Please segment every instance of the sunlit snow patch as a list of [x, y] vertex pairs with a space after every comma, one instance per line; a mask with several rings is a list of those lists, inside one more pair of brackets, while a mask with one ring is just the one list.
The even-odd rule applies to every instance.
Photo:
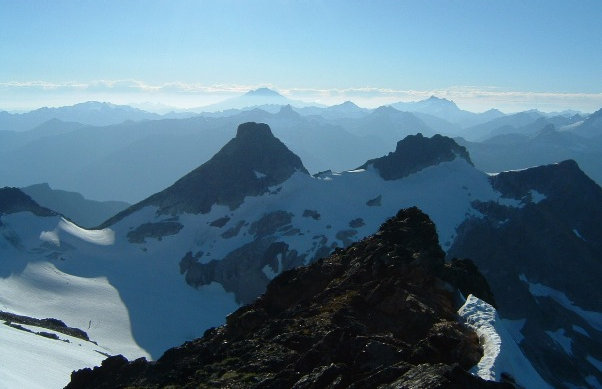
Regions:
[[[2, 346], [2, 353], [0, 353], [0, 388], [59, 388], [68, 384], [71, 372], [82, 368], [98, 366], [106, 358], [105, 354], [107, 350], [93, 343], [76, 338], [44, 328], [20, 325], [23, 330], [0, 324], [0, 342]], [[51, 339], [26, 331], [44, 332], [56, 335], [60, 339]]]
[[60, 231], [63, 231], [70, 235], [79, 239], [93, 244], [106, 246], [115, 244], [115, 234], [113, 230], [107, 228], [100, 230], [89, 230], [82, 228], [63, 218], [61, 218], [60, 222], [53, 231], [42, 231], [40, 235], [40, 240], [51, 243], [57, 246], [60, 246]]
[[458, 312], [469, 327], [473, 328], [479, 337], [483, 350], [483, 356], [477, 365], [473, 369], [472, 373], [486, 380], [500, 381], [502, 373], [510, 374], [520, 385], [527, 387], [546, 388], [550, 387], [539, 375], [523, 354], [506, 329], [497, 314], [496, 310], [489, 304], [470, 294], [465, 303]]
[[60, 240], [58, 234], [56, 230], [52, 230], [54, 231], [42, 231], [40, 234], [40, 240], [50, 243], [56, 246], [60, 246]]

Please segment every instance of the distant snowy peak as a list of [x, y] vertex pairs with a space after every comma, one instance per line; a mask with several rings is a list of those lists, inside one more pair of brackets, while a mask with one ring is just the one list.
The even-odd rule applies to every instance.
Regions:
[[571, 128], [571, 131], [577, 134], [587, 138], [594, 138], [602, 136], [602, 109], [600, 109], [593, 113], [586, 118], [581, 124]]
[[272, 97], [280, 97], [284, 98], [281, 94], [271, 89], [263, 87], [264, 88], [260, 88], [253, 90], [249, 91], [244, 95], [247, 96], [251, 96]]
[[396, 180], [417, 172], [427, 167], [436, 165], [442, 162], [451, 161], [458, 157], [464, 159], [472, 165], [469, 155], [465, 148], [457, 144], [453, 139], [437, 134], [430, 138], [425, 137], [420, 133], [416, 135], [411, 135], [398, 142], [395, 151], [386, 156], [367, 161], [361, 168], [367, 169], [370, 165], [378, 170], [382, 178], [386, 180]]
[[30, 212], [38, 216], [54, 216], [58, 213], [43, 207], [42, 207], [21, 190], [17, 188], [6, 187], [4, 188], [0, 188], [0, 216], [4, 214], [10, 214], [20, 212]]
[[409, 112], [417, 112], [432, 115], [463, 127], [471, 126], [485, 122], [500, 117], [505, 115], [498, 110], [492, 109], [483, 113], [475, 113], [463, 110], [458, 107], [455, 102], [444, 98], [439, 98], [435, 96], [420, 101], [406, 102], [399, 102], [390, 105], [399, 110]]
[[184, 212], [196, 214], [209, 212], [213, 204], [229, 206], [233, 210], [241, 204], [246, 196], [256, 196], [267, 192], [268, 188], [286, 181], [295, 171], [310, 175], [298, 156], [293, 153], [279, 140], [273, 135], [269, 126], [262, 123], [248, 122], [238, 126], [236, 136], [208, 161], [180, 179], [170, 187], [129, 208], [104, 224], [109, 225], [127, 215], [146, 206], [157, 206], [159, 213], [170, 214], [178, 214]]
[[453, 101], [443, 98], [439, 98], [435, 96], [432, 96], [427, 99], [419, 101], [409, 102], [400, 102], [392, 104], [392, 107], [403, 111], [416, 112], [420, 112], [432, 114], [443, 113], [449, 114], [450, 113], [456, 113], [461, 111]]
[[430, 104], [435, 104], [441, 106], [445, 106], [452, 107], [458, 109], [457, 105], [453, 101], [443, 98], [439, 98], [433, 95], [432, 96], [428, 98], [425, 102], [425, 103]]
[[297, 100], [290, 99], [273, 90], [266, 88], [260, 88], [258, 89], [249, 91], [242, 95], [230, 98], [220, 102], [199, 108], [204, 111], [210, 112], [225, 111], [234, 109], [241, 110], [247, 110], [259, 107], [266, 107], [290, 105], [297, 107], [315, 106], [318, 104], [312, 104]]

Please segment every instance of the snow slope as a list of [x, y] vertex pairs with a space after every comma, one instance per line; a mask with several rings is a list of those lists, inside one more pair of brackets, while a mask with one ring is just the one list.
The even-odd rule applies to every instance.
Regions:
[[[417, 206], [426, 212], [436, 224], [440, 242], [445, 250], [454, 241], [457, 227], [470, 215], [480, 216], [471, 204], [474, 200], [493, 201], [513, 207], [521, 207], [520, 201], [503, 198], [492, 188], [487, 175], [477, 170], [461, 157], [425, 169], [398, 180], [385, 181], [373, 167], [339, 173], [327, 172], [314, 177], [299, 172], [261, 196], [247, 197], [237, 209], [215, 205], [205, 214], [160, 215], [153, 206], [142, 208], [103, 230], [93, 231], [83, 229], [59, 217], [40, 217], [24, 212], [2, 216], [0, 243], [3, 265], [0, 269], [0, 309], [32, 317], [54, 317], [83, 330], [110, 354], [122, 354], [131, 359], [140, 357], [157, 358], [167, 349], [202, 335], [207, 328], [222, 324], [226, 316], [241, 304], [240, 291], [226, 286], [212, 273], [208, 273], [206, 282], [195, 287], [187, 285], [181, 260], [190, 252], [200, 264], [220, 263], [258, 239], [286, 243], [288, 254], [293, 253], [304, 263], [375, 232], [380, 224], [403, 207]], [[263, 290], [271, 278], [288, 267], [300, 264], [286, 261], [282, 253], [270, 267], [249, 254], [243, 254], [250, 265], [222, 271], [236, 276], [236, 284], [251, 284], [254, 290]], [[255, 225], [271, 213], [279, 211], [291, 216], [289, 221], [261, 236]], [[131, 234], [149, 226], [159, 226], [167, 223], [180, 225], [177, 231], [153, 233], [134, 240]], [[222, 225], [214, 222], [222, 218], [227, 221]]]
[[107, 349], [86, 341], [43, 328], [28, 326], [22, 326], [34, 332], [44, 332], [56, 334], [60, 339], [52, 339], [32, 333], [17, 329], [4, 324], [0, 324], [0, 344], [2, 344], [2, 351], [0, 355], [0, 388], [5, 389], [20, 388], [35, 389], [62, 388], [69, 382], [71, 372], [78, 369], [97, 366], [106, 358]]
[[467, 325], [473, 328], [478, 335], [483, 348], [484, 355], [475, 368], [473, 373], [486, 380], [501, 381], [503, 373], [509, 374], [520, 385], [527, 388], [551, 388], [539, 375], [527, 359], [504, 326], [494, 307], [470, 294], [458, 312], [464, 319]]

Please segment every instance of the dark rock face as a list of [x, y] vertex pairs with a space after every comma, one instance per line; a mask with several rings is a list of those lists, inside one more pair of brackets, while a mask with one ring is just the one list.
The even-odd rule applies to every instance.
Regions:
[[147, 238], [152, 238], [160, 240], [165, 236], [177, 234], [183, 227], [183, 225], [174, 221], [162, 221], [164, 222], [150, 223], [145, 223], [139, 226], [127, 234], [128, 241], [132, 243], [144, 243]]
[[249, 233], [255, 236], [255, 238], [261, 238], [275, 233], [279, 229], [291, 224], [293, 214], [285, 211], [280, 210], [269, 213], [265, 215], [260, 219], [252, 223], [249, 228]]
[[376, 198], [368, 200], [366, 203], [366, 205], [371, 206], [381, 206], [382, 199], [382, 195], [378, 195]]
[[4, 187], [6, 188], [0, 188], [0, 215], [26, 211], [31, 212], [38, 216], [55, 216], [57, 213], [39, 205], [27, 195], [18, 188]]
[[[180, 273], [185, 275], [185, 281], [195, 288], [215, 282], [220, 283], [227, 292], [233, 292], [238, 303], [246, 304], [251, 302], [264, 291], [269, 281], [262, 269], [268, 265], [274, 273], [304, 264], [305, 256], [300, 255], [294, 250], [289, 250], [287, 243], [277, 242], [272, 238], [257, 239], [234, 250], [220, 260], [212, 260], [207, 263], [201, 263], [190, 252], [185, 255], [180, 262]], [[277, 261], [279, 256], [282, 262]]]
[[[21, 324], [39, 327], [49, 329], [87, 341], [90, 340], [86, 332], [78, 328], [68, 327], [63, 321], [52, 318], [39, 319], [15, 314], [8, 312], [0, 311], [0, 320], [4, 320], [4, 324], [30, 332], [32, 331], [19, 325]], [[48, 334], [47, 332], [37, 333], [40, 334]], [[50, 335], [56, 336], [54, 333]]]
[[256, 196], [267, 192], [269, 187], [282, 183], [297, 171], [308, 174], [299, 157], [290, 151], [281, 141], [274, 137], [268, 125], [260, 123], [248, 122], [239, 126], [235, 137], [207, 162], [183, 177], [167, 189], [154, 195], [131, 207], [104, 223], [103, 227], [108, 226], [137, 210], [149, 205], [158, 207], [160, 214], [197, 213], [207, 213], [214, 204], [225, 205], [234, 210], [241, 204], [245, 196]]
[[[602, 189], [583, 173], [573, 160], [557, 164], [498, 174], [490, 178], [493, 186], [506, 197], [521, 200], [524, 204], [521, 208], [505, 206], [496, 202], [475, 202], [474, 206], [485, 216], [470, 218], [459, 227], [457, 238], [448, 252], [449, 256], [471, 257], [486, 278], [495, 296], [498, 310], [502, 317], [515, 320], [526, 319], [521, 331], [524, 338], [520, 346], [543, 378], [557, 388], [568, 382], [578, 386], [589, 386], [585, 379], [592, 376], [602, 383], [602, 374], [587, 359], [588, 355], [602, 361], [602, 325], [578, 312], [587, 311], [599, 316], [602, 311], [602, 291], [599, 286], [602, 275]], [[565, 350], [552, 333], [562, 335], [570, 344], [569, 350]], [[534, 289], [536, 284], [546, 288], [542, 293]], [[568, 308], [566, 301], [578, 308]]]
[[468, 153], [464, 147], [457, 144], [453, 139], [437, 134], [430, 138], [426, 138], [420, 133], [416, 135], [411, 135], [398, 142], [395, 151], [386, 156], [367, 161], [361, 168], [366, 168], [370, 165], [374, 166], [385, 180], [393, 180], [402, 178], [430, 166], [436, 165], [442, 162], [450, 161], [458, 157], [462, 158], [472, 164]]
[[[270, 283], [265, 294], [250, 305], [241, 308], [228, 317], [226, 325], [206, 332], [204, 337], [167, 351], [158, 361], [150, 363], [140, 359], [130, 363], [120, 356], [105, 359], [101, 367], [74, 372], [68, 388], [106, 388], [134, 386], [139, 388], [180, 387], [285, 388], [354, 387], [465, 388], [510, 387], [505, 384], [484, 381], [466, 372], [482, 355], [477, 335], [459, 322], [454, 299], [457, 289], [437, 276], [444, 268], [444, 254], [439, 246], [434, 226], [427, 216], [415, 208], [410, 208], [384, 223], [378, 233], [311, 265], [284, 272]], [[474, 267], [464, 267], [467, 272], [475, 271]]]
[[317, 211], [313, 210], [305, 209], [302, 215], [304, 217], [310, 217], [315, 220], [320, 220], [321, 215]]

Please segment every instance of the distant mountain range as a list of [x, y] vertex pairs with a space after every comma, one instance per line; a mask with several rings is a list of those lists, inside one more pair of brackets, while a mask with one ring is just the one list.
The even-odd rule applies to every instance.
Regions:
[[13, 131], [26, 131], [41, 125], [49, 120], [56, 119], [63, 121], [76, 122], [86, 125], [103, 126], [121, 123], [128, 120], [137, 121], [158, 119], [162, 116], [124, 105], [116, 105], [104, 102], [98, 102], [90, 101], [71, 106], [67, 106], [58, 108], [51, 108], [45, 107], [27, 113], [13, 114], [4, 111], [0, 113], [0, 131], [4, 130]]
[[[134, 203], [170, 185], [183, 175], [207, 160], [234, 134], [233, 130], [239, 123], [251, 121], [268, 123], [278, 137], [294, 152], [300, 156], [311, 173], [330, 169], [336, 171], [359, 165], [375, 155], [390, 152], [397, 141], [408, 135], [419, 133], [429, 136], [437, 133], [462, 138], [473, 154], [477, 166], [488, 171], [515, 169], [572, 158], [594, 179], [601, 183], [602, 167], [595, 162], [601, 147], [598, 140], [602, 133], [599, 111], [589, 116], [567, 112], [552, 115], [533, 110], [505, 116], [497, 111], [476, 114], [461, 110], [451, 101], [434, 97], [419, 102], [394, 104], [373, 109], [360, 108], [351, 101], [329, 107], [307, 106], [303, 107], [272, 90], [261, 88], [236, 98], [242, 108], [198, 114], [193, 112], [173, 113], [161, 116], [129, 107], [104, 103], [88, 102], [69, 107], [42, 109], [23, 114], [0, 113], [0, 185], [22, 187], [46, 182], [54, 188], [80, 193], [87, 198], [97, 200], [117, 200]], [[566, 136], [558, 138], [553, 147], [535, 135], [551, 124]], [[528, 145], [516, 147], [522, 153], [512, 160], [503, 156], [517, 154], [512, 150], [504, 152], [503, 139], [525, 139], [529, 139]], [[491, 117], [495, 118], [480, 124], [465, 126]]]
[[453, 101], [432, 96], [425, 100], [414, 102], [399, 102], [392, 105], [393, 107], [402, 111], [417, 112], [431, 115], [448, 121], [451, 123], [459, 125], [462, 127], [467, 127], [487, 122], [505, 115], [498, 110], [492, 109], [479, 114], [459, 109]]

